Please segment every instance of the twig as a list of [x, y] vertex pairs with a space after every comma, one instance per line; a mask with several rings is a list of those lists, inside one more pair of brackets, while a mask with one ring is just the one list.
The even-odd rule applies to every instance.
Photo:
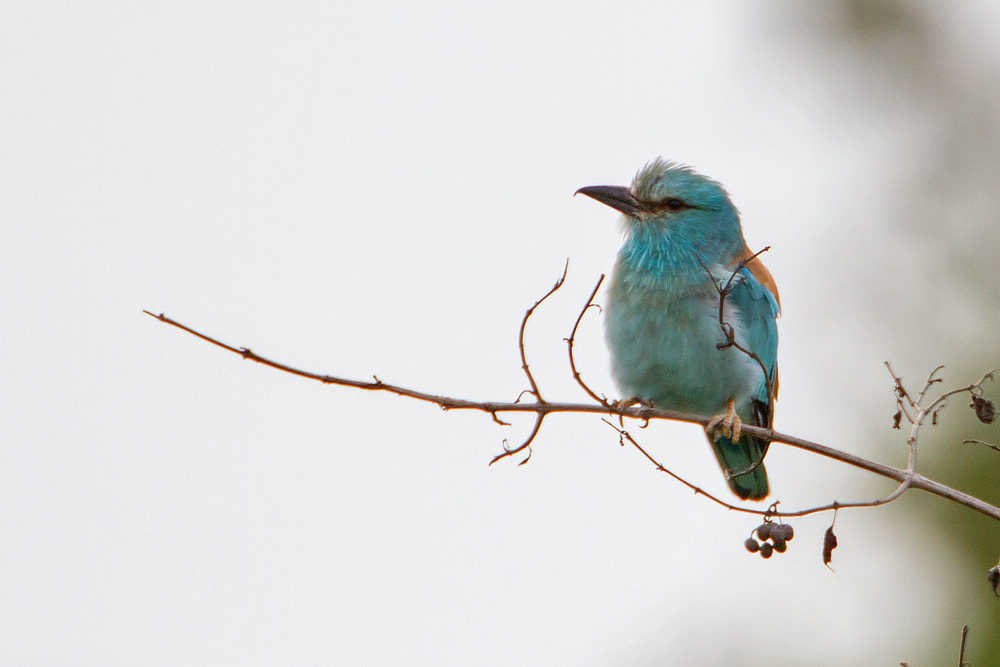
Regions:
[[511, 449], [505, 447], [503, 452], [495, 456], [489, 463], [490, 466], [500, 460], [518, 453], [527, 448], [529, 451], [528, 456], [518, 464], [523, 465], [529, 461], [531, 455], [530, 446], [539, 432], [544, 418], [547, 413], [538, 412], [533, 427], [526, 439], [518, 447]]
[[[523, 369], [531, 388], [526, 391], [534, 396], [537, 404], [541, 405], [547, 403], [543, 398], [527, 362], [524, 339], [527, 323], [535, 310], [564, 284], [568, 271], [569, 260], [567, 259], [562, 275], [556, 282], [553, 287], [525, 312], [519, 329], [518, 344]], [[524, 441], [517, 447], [511, 449], [504, 446], [504, 451], [491, 460], [490, 465], [500, 460], [528, 449], [528, 454], [518, 465], [524, 465], [530, 460], [531, 454], [530, 446], [540, 431], [546, 413], [538, 412], [532, 429]], [[527, 392], [523, 392], [518, 396], [519, 400]], [[496, 420], [495, 413], [492, 414]]]
[[924, 387], [920, 392], [915, 402], [917, 405], [921, 404], [926, 393], [935, 383], [941, 383], [943, 379], [934, 377], [938, 372], [944, 368], [944, 365], [940, 365], [933, 369], [930, 373]]
[[973, 439], [963, 440], [963, 444], [980, 444], [991, 449], [995, 451], [1000, 452], [1000, 445], [995, 444], [987, 442], [980, 440]]
[[[603, 421], [616, 430], [623, 442], [626, 441], [634, 447], [660, 471], [665, 473], [699, 494], [730, 510], [764, 516], [779, 515], [783, 517], [797, 517], [846, 508], [878, 507], [893, 501], [907, 489], [911, 487], [914, 476], [906, 478], [908, 471], [891, 468], [904, 478], [894, 491], [887, 496], [873, 500], [847, 502], [835, 501], [824, 505], [803, 509], [774, 511], [735, 505], [725, 501], [707, 492], [668, 469], [650, 454], [626, 431], [603, 418]], [[775, 442], [790, 444], [778, 438]]]
[[567, 259], [563, 272], [561, 276], [550, 290], [530, 307], [524, 314], [519, 330], [518, 343], [522, 364], [522, 368], [527, 378], [531, 388], [531, 392], [539, 403], [545, 402], [541, 395], [540, 391], [534, 378], [530, 370], [526, 357], [524, 338], [527, 323], [535, 310], [550, 296], [562, 287], [567, 275], [568, 271], [569, 260]]
[[617, 426], [606, 418], [602, 418], [603, 422], [607, 424], [617, 432], [622, 445], [627, 441], [660, 471], [665, 473], [677, 481], [686, 486], [698, 495], [702, 495], [719, 505], [731, 510], [753, 514], [766, 515], [775, 514], [769, 510], [762, 510], [734, 505], [725, 501], [697, 486], [668, 469], [651, 455], [633, 438], [629, 432]]
[[[884, 364], [893, 378], [895, 383], [894, 390], [898, 411], [897, 415], [905, 416], [908, 422], [912, 424], [914, 419], [910, 414], [906, 405], [915, 406], [915, 403], [906, 391], [902, 384], [902, 380], [897, 375], [892, 368], [889, 362], [885, 360]], [[893, 427], [898, 429], [900, 418], [897, 416]]]
[[569, 362], [572, 373], [575, 380], [590, 397], [602, 405], [608, 406], [608, 402], [606, 398], [598, 395], [583, 381], [582, 377], [577, 368], [574, 355], [574, 344], [577, 331], [582, 320], [585, 314], [590, 308], [594, 307], [601, 308], [592, 302], [593, 301], [606, 275], [602, 274], [598, 280], [589, 297], [585, 305], [579, 314], [573, 327], [570, 337], [566, 339], [568, 350]]
[[[768, 405], [772, 407], [776, 393], [774, 378], [758, 355], [736, 341], [735, 328], [725, 320], [725, 300], [734, 286], [734, 281], [738, 275], [749, 263], [765, 252], [770, 250], [772, 246], [767, 246], [759, 251], [741, 260], [728, 277], [725, 285], [716, 282], [715, 276], [707, 266], [699, 260], [703, 269], [708, 273], [719, 295], [718, 321], [726, 341], [715, 346], [720, 350], [734, 347], [756, 362], [762, 371], [768, 396]], [[772, 425], [773, 411], [769, 406], [768, 415], [768, 426]], [[761, 465], [758, 461], [755, 467]]]

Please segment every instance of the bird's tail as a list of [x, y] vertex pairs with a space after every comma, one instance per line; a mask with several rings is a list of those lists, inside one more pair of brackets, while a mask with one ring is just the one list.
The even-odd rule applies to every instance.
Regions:
[[769, 494], [767, 474], [762, 462], [769, 443], [748, 434], [742, 434], [735, 444], [730, 438], [720, 437], [712, 442], [713, 451], [732, 491], [743, 500], [761, 500]]

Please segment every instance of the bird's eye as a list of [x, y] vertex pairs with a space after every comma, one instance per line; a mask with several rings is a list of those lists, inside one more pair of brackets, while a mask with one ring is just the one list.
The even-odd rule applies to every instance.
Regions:
[[672, 212], [677, 212], [688, 207], [683, 200], [676, 198], [668, 198], [664, 203], [665, 207]]

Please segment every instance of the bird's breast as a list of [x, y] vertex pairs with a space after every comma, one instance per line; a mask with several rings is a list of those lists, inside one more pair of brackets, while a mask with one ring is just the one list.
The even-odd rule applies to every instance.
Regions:
[[[719, 322], [719, 294], [709, 275], [700, 283], [680, 285], [650, 280], [633, 280], [618, 267], [613, 276], [606, 310], [606, 338], [611, 352], [612, 374], [625, 398], [639, 398], [664, 408], [707, 414], [722, 412], [728, 399], [733, 398], [740, 404], [747, 404], [763, 380], [763, 372], [755, 361], [734, 347], [720, 350], [717, 345], [726, 341]], [[741, 317], [739, 311], [727, 303], [725, 319], [739, 331]]]

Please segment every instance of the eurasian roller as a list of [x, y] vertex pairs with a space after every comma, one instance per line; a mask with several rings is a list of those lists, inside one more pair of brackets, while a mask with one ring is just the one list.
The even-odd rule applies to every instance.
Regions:
[[[622, 212], [625, 237], [614, 268], [605, 310], [606, 340], [610, 349], [612, 373], [624, 399], [663, 408], [713, 416], [705, 431], [731, 490], [742, 499], [761, 500], [768, 495], [768, 479], [762, 462], [770, 442], [742, 432], [742, 422], [770, 428], [777, 389], [777, 318], [780, 307], [774, 279], [744, 240], [738, 211], [721, 185], [684, 166], [658, 159], [639, 170], [630, 188], [615, 186], [587, 186], [577, 191]], [[730, 326], [731, 342], [721, 321]], [[720, 322], [721, 291], [724, 308]]]

